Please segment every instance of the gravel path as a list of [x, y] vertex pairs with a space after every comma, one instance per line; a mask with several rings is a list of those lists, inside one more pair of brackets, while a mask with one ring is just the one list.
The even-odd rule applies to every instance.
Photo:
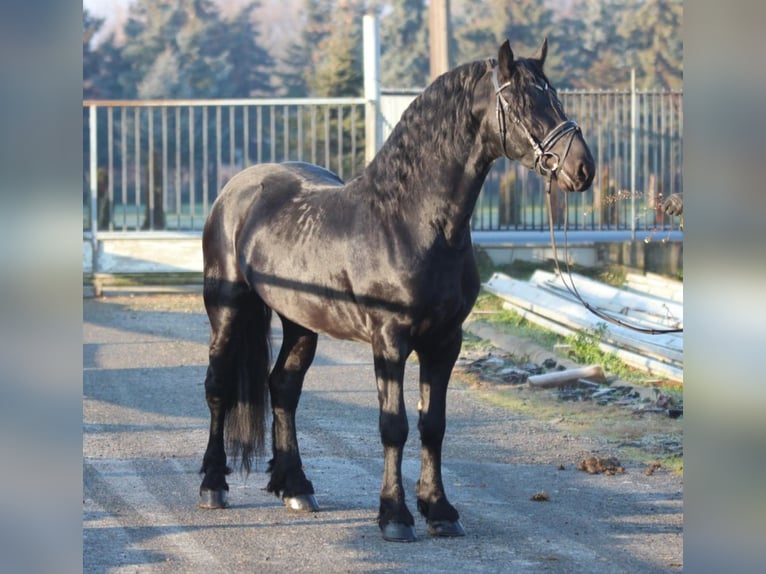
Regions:
[[[579, 459], [605, 449], [603, 441], [566, 434], [553, 424], [511, 412], [485, 399], [482, 392], [456, 382], [450, 389], [443, 472], [448, 495], [460, 512], [468, 536], [458, 539], [432, 539], [427, 535], [423, 519], [416, 517], [417, 544], [384, 543], [375, 522], [383, 459], [377, 431], [377, 403], [370, 350], [363, 345], [320, 338], [316, 361], [308, 374], [297, 420], [305, 469], [315, 488], [322, 511], [312, 515], [290, 514], [274, 496], [264, 491], [266, 474], [231, 475], [230, 509], [206, 512], [195, 507], [200, 478], [197, 473], [206, 442], [208, 421], [203, 386], [207, 352], [208, 325], [199, 294], [115, 295], [84, 301], [83, 504], [84, 572], [378, 572], [674, 572], [682, 570], [683, 480], [663, 468], [648, 477], [641, 464], [625, 464], [625, 474], [592, 475], [576, 470]], [[417, 364], [412, 361], [407, 370], [406, 398], [411, 430], [403, 467], [411, 511], [415, 511], [414, 490], [420, 466], [416, 419]], [[548, 501], [531, 500], [539, 492], [547, 494]]]

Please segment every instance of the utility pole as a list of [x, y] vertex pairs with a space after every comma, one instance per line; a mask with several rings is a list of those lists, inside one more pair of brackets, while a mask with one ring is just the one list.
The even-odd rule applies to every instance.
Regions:
[[430, 74], [432, 80], [449, 70], [449, 40], [450, 36], [449, 13], [449, 0], [431, 0], [429, 4], [429, 26], [430, 48]]

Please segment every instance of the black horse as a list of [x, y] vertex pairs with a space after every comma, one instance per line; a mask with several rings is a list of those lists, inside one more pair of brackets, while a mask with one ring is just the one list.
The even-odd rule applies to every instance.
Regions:
[[[385, 540], [414, 541], [414, 519], [406, 504], [401, 471], [403, 447], [409, 434], [402, 387], [406, 359], [414, 350], [420, 362], [419, 428], [422, 448], [422, 469], [417, 485], [417, 508], [425, 518], [431, 535], [464, 536], [457, 510], [447, 501], [441, 475], [442, 443], [445, 431], [446, 394], [450, 375], [461, 348], [463, 322], [476, 300], [480, 283], [471, 243], [470, 220], [477, 197], [493, 161], [504, 155], [556, 181], [566, 191], [583, 191], [591, 185], [595, 163], [577, 124], [569, 120], [543, 71], [548, 46], [545, 39], [534, 58], [515, 58], [507, 41], [500, 47], [498, 58], [465, 64], [439, 77], [413, 101], [375, 158], [359, 176], [345, 184], [325, 168], [303, 163], [265, 164], [247, 168], [229, 180], [213, 206], [203, 233], [204, 301], [212, 328], [205, 391], [211, 417], [209, 440], [203, 460], [199, 507], [220, 508], [227, 506], [227, 461], [225, 447], [249, 473], [253, 456], [263, 454], [269, 394], [272, 413], [272, 453], [268, 490], [281, 497], [290, 510], [317, 511], [313, 486], [303, 472], [294, 419], [305, 375], [314, 358], [318, 333], [372, 344], [380, 408], [379, 429], [384, 451], [384, 467], [378, 521]], [[273, 309], [284, 325], [282, 347], [271, 371], [270, 325]]]

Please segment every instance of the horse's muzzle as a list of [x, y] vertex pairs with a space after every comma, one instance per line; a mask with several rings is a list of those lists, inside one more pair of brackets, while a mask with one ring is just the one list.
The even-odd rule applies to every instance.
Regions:
[[570, 153], [563, 165], [554, 173], [560, 188], [566, 191], [575, 191], [580, 192], [585, 191], [591, 187], [596, 170], [594, 161], [590, 152], [586, 146], [582, 153]]

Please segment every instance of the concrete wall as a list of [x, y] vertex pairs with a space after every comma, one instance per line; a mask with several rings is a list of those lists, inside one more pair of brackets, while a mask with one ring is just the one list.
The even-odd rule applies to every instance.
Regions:
[[[94, 270], [92, 249], [90, 241], [83, 241], [83, 271], [85, 275], [97, 274], [108, 275], [133, 274], [198, 274], [202, 272], [203, 265], [201, 249], [201, 239], [198, 233], [154, 233], [101, 235]], [[676, 277], [683, 268], [683, 241], [622, 241], [618, 242], [594, 242], [570, 244], [568, 249], [569, 263], [590, 267], [610, 265], [622, 265], [636, 270]], [[509, 264], [516, 260], [539, 262], [553, 259], [553, 250], [549, 244], [507, 243], [500, 245], [483, 244], [479, 243], [495, 264]], [[563, 245], [557, 245], [559, 260], [564, 261], [565, 252]]]

